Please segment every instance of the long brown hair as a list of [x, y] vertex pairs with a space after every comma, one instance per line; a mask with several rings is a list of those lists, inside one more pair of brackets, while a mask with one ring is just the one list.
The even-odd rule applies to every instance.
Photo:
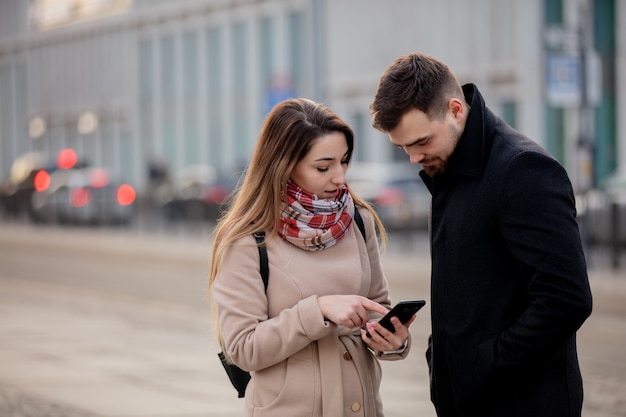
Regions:
[[[267, 116], [251, 159], [241, 183], [231, 199], [229, 207], [219, 220], [214, 232], [209, 282], [209, 290], [213, 284], [218, 272], [224, 251], [234, 242], [257, 231], [266, 231], [266, 241], [276, 236], [280, 218], [280, 210], [286, 184], [296, 164], [304, 158], [318, 138], [333, 132], [340, 132], [344, 134], [348, 145], [347, 161], [350, 161], [354, 147], [354, 135], [352, 130], [340, 117], [323, 105], [307, 99], [299, 98], [286, 100], [275, 106]], [[386, 240], [385, 230], [381, 221], [370, 205], [351, 191], [355, 204], [366, 209], [373, 215], [384, 248]]]

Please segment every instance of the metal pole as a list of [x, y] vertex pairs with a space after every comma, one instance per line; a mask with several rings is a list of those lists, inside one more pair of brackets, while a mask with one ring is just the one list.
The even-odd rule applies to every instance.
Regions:
[[611, 199], [609, 203], [609, 216], [610, 220], [609, 241], [610, 248], [611, 254], [611, 264], [613, 269], [615, 270], [619, 269], [620, 263], [620, 219], [620, 215], [619, 206], [617, 202]]
[[580, 61], [580, 84], [579, 127], [579, 136], [577, 146], [578, 152], [578, 186], [580, 191], [584, 197], [586, 207], [585, 214], [582, 220], [582, 234], [584, 249], [588, 255], [588, 265], [591, 266], [591, 259], [590, 254], [592, 249], [590, 227], [591, 223], [590, 212], [592, 206], [590, 201], [591, 195], [589, 192], [594, 186], [594, 146], [592, 137], [591, 114], [591, 110], [588, 93], [588, 75], [587, 64], [589, 43], [588, 18], [584, 2], [579, 5], [578, 38], [578, 49]]
[[579, 151], [585, 159], [582, 167], [583, 171], [582, 180], [582, 190], [585, 191], [595, 186], [594, 161], [594, 147], [592, 119], [592, 107], [591, 109], [588, 87], [588, 65], [590, 45], [590, 13], [586, 8], [584, 4], [581, 4], [579, 10], [579, 40], [578, 44], [579, 48], [580, 64], [580, 86], [581, 90], [580, 99], [580, 116]]

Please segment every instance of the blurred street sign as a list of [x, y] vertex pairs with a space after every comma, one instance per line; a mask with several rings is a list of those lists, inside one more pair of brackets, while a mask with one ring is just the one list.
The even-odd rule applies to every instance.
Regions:
[[560, 53], [548, 53], [547, 58], [547, 83], [546, 87], [547, 91], [547, 100], [552, 106], [559, 107], [573, 107], [579, 105], [581, 100], [581, 86], [580, 61], [578, 56], [570, 54]]
[[[582, 93], [584, 87], [586, 91], [586, 105], [595, 106], [600, 105], [601, 97], [602, 76], [600, 56], [594, 51], [590, 50], [585, 53], [585, 72], [582, 72], [580, 55], [560, 52], [551, 52], [547, 54], [546, 88], [547, 100], [553, 107], [575, 107], [581, 105], [583, 100]], [[582, 77], [585, 77], [584, 84]]]
[[266, 114], [277, 104], [285, 100], [296, 97], [296, 93], [292, 81], [291, 75], [287, 73], [277, 72], [272, 77], [268, 90], [265, 95], [265, 103], [264, 114]]

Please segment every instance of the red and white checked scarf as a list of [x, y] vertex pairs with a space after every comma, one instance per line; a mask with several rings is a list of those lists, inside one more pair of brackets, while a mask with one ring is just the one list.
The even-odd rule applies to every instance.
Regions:
[[314, 195], [305, 191], [289, 180], [286, 187], [286, 199], [281, 210], [281, 222], [277, 233], [287, 241], [305, 250], [316, 251], [331, 247], [344, 237], [346, 231], [352, 222], [354, 214], [354, 203], [348, 189], [345, 185], [338, 191], [334, 200], [319, 199]]

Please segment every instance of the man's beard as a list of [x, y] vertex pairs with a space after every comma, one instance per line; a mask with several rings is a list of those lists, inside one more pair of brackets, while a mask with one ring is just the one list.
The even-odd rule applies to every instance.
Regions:
[[440, 174], [444, 173], [448, 165], [448, 157], [446, 160], [440, 159], [439, 160], [440, 163], [436, 164], [438, 165], [428, 166], [422, 166], [422, 168], [428, 176], [433, 177]]
[[451, 124], [448, 127], [450, 134], [451, 140], [448, 154], [441, 157], [437, 157], [433, 159], [437, 161], [437, 164], [430, 166], [422, 166], [422, 168], [429, 177], [433, 177], [437, 175], [443, 174], [446, 170], [449, 164], [449, 160], [455, 149], [462, 134], [455, 126]]

